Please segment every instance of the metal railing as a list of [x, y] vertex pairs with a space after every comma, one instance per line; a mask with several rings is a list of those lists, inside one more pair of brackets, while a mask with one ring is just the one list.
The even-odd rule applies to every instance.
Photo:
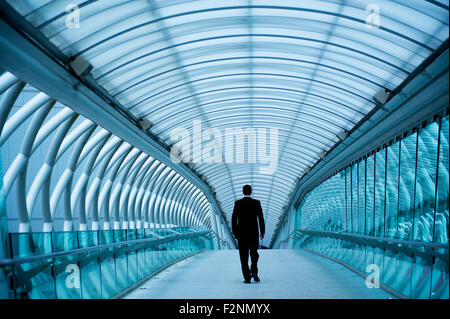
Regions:
[[[49, 298], [53, 299], [66, 298], [84, 299], [91, 298], [110, 298], [121, 294], [129, 287], [149, 278], [165, 265], [207, 249], [213, 249], [212, 239], [216, 236], [209, 230], [184, 229], [179, 232], [168, 229], [159, 234], [150, 230], [146, 230], [145, 238], [129, 239], [126, 231], [119, 231], [117, 238], [108, 238], [112, 242], [100, 244], [100, 235], [114, 235], [114, 231], [102, 231], [90, 232], [93, 237], [98, 236], [91, 244], [98, 244], [88, 247], [81, 247], [70, 249], [58, 248], [53, 237], [58, 236], [66, 236], [61, 242], [67, 246], [67, 236], [71, 235], [75, 238], [75, 243], [80, 246], [80, 235], [88, 235], [89, 232], [33, 233], [10, 234], [11, 250], [12, 258], [0, 259], [0, 271], [3, 270], [9, 282], [11, 298]], [[29, 249], [30, 241], [33, 245], [33, 236], [41, 241], [44, 234], [47, 245], [51, 244], [51, 252], [41, 253]]]
[[[413, 241], [409, 241], [392, 238], [378, 237], [340, 232], [326, 231], [299, 229], [295, 229], [287, 238], [279, 243], [286, 242], [290, 239], [288, 238], [300, 239], [302, 235], [317, 236], [327, 238], [332, 238], [352, 242], [369, 246], [375, 248], [379, 248], [385, 250], [389, 250], [395, 253], [401, 252], [410, 257], [419, 256], [425, 260], [434, 262], [434, 258], [438, 258], [448, 264], [449, 260], [448, 250], [449, 246], [448, 244], [440, 244], [428, 242]], [[439, 251], [443, 250], [447, 250], [443, 253]]]
[[449, 266], [449, 244], [404, 240], [396, 238], [377, 237], [343, 232], [300, 229], [296, 229], [279, 243], [279, 248], [292, 240], [290, 248], [299, 248], [329, 259], [345, 266], [367, 280], [369, 274], [372, 274], [371, 280], [376, 277], [380, 287], [392, 295], [401, 298], [425, 299], [430, 298], [448, 298], [449, 288], [448, 270]]

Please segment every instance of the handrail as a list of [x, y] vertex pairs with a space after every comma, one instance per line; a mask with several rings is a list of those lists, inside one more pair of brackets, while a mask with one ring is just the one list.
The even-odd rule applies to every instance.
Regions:
[[[299, 233], [316, 236], [334, 238], [359, 243], [379, 248], [386, 249], [396, 252], [401, 251], [414, 257], [416, 255], [421, 256], [422, 258], [429, 259], [432, 255], [442, 260], [448, 264], [449, 260], [448, 252], [449, 246], [448, 244], [441, 244], [416, 241], [407, 241], [398, 239], [377, 237], [357, 234], [352, 234], [340, 232], [299, 229], [295, 229], [288, 237], [288, 238], [281, 242], [287, 241], [289, 238]], [[446, 249], [447, 253], [443, 254], [438, 252], [437, 249]], [[426, 250], [426, 251], [419, 250], [420, 247]]]
[[385, 242], [391, 242], [404, 245], [408, 245], [418, 247], [438, 248], [436, 249], [444, 248], [448, 248], [448, 244], [438, 244], [429, 242], [413, 241], [408, 241], [392, 238], [380, 237], [370, 236], [358, 234], [353, 234], [341, 232], [325, 231], [299, 229], [294, 230], [299, 232], [313, 234], [317, 235], [319, 234], [325, 236], [338, 236], [344, 238], [357, 238], [369, 240], [373, 240]]
[[146, 238], [142, 239], [130, 240], [95, 246], [83, 248], [79, 248], [71, 250], [51, 253], [49, 254], [42, 254], [29, 256], [25, 257], [0, 259], [0, 267], [3, 267], [19, 265], [24, 263], [28, 263], [35, 262], [43, 260], [54, 259], [65, 256], [72, 255], [78, 255], [94, 251], [108, 249], [114, 247], [126, 245], [131, 245], [143, 243], [147, 243], [152, 246], [168, 242], [179, 239], [187, 239], [189, 238], [200, 237], [208, 234], [212, 231], [203, 231], [201, 232], [189, 233], [169, 235], [161, 238]]

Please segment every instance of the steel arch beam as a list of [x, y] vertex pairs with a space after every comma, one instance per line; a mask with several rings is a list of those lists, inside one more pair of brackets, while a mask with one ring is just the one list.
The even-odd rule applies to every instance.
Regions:
[[155, 199], [152, 203], [153, 206], [150, 209], [150, 211], [153, 211], [153, 215], [155, 216], [155, 221], [157, 221], [157, 223], [163, 227], [167, 227], [167, 223], [163, 220], [162, 215], [160, 210], [160, 206], [161, 202], [165, 202], [166, 192], [167, 186], [170, 185], [173, 180], [177, 175], [176, 172], [171, 171], [160, 183], [159, 182], [155, 191]]
[[135, 160], [133, 164], [127, 174], [123, 174], [123, 185], [121, 189], [120, 200], [120, 214], [124, 221], [124, 226], [128, 229], [135, 229], [135, 225], [134, 220], [131, 220], [128, 209], [128, 200], [131, 188], [131, 184], [134, 182], [135, 178], [138, 173], [140, 169], [148, 159], [150, 156], [144, 153], [142, 151], [139, 156]]
[[174, 174], [174, 175], [169, 182], [165, 185], [161, 191], [165, 195], [165, 201], [161, 200], [155, 208], [159, 213], [160, 218], [163, 222], [165, 224], [169, 224], [168, 212], [164, 209], [169, 201], [172, 197], [173, 193], [173, 187], [179, 183], [182, 179], [181, 175], [177, 174]]
[[175, 175], [175, 171], [171, 170], [166, 166], [164, 170], [155, 182], [152, 189], [152, 194], [149, 201], [149, 208], [148, 208], [151, 219], [152, 222], [157, 225], [157, 228], [161, 228], [164, 226], [160, 224], [160, 222], [159, 217], [155, 210], [155, 205], [156, 203], [159, 199], [160, 194], [160, 190], [162, 186], [166, 181], [168, 178], [169, 180], [172, 175]]
[[[13, 106], [18, 97], [25, 85], [25, 82], [13, 82], [13, 84], [9, 87], [6, 86], [10, 83], [3, 83], [4, 87], [4, 91], [6, 91], [2, 96], [0, 102], [0, 137], [3, 130], [4, 125]], [[0, 84], [2, 79], [0, 78]], [[7, 82], [9, 81], [4, 81]]]
[[30, 213], [27, 208], [26, 201], [26, 183], [28, 163], [32, 152], [32, 146], [41, 125], [55, 102], [53, 99], [41, 106], [35, 113], [28, 127], [23, 140], [19, 156], [23, 157], [25, 161], [21, 170], [17, 177], [16, 188], [16, 203], [20, 222], [19, 227], [19, 232], [27, 232], [31, 231], [30, 218]]
[[146, 224], [147, 225], [147, 227], [155, 226], [151, 224], [153, 224], [153, 220], [150, 220], [151, 216], [149, 209], [150, 199], [151, 198], [154, 185], [160, 175], [164, 170], [166, 167], [163, 163], [158, 161], [156, 165], [152, 170], [150, 173], [150, 177], [149, 182], [145, 189], [143, 198], [142, 202], [141, 213], [144, 217], [144, 228]]
[[168, 207], [170, 207], [174, 198], [175, 194], [179, 191], [180, 187], [180, 185], [183, 185], [184, 180], [181, 175], [178, 175], [177, 179], [171, 184], [167, 190], [167, 194], [168, 194], [167, 198], [164, 204], [160, 209], [161, 209], [164, 215], [164, 220], [169, 222], [171, 224], [175, 224], [172, 219], [171, 212]]
[[154, 179], [153, 177], [156, 172], [164, 167], [164, 164], [156, 160], [153, 165], [147, 174], [147, 181], [142, 189], [142, 198], [138, 203], [138, 208], [140, 212], [140, 215], [144, 222], [144, 228], [150, 228], [148, 208], [149, 202], [148, 201], [151, 195], [151, 190]]
[[180, 223], [180, 214], [181, 208], [185, 200], [187, 195], [192, 188], [194, 186], [187, 181], [180, 186], [180, 190], [175, 194], [174, 200], [170, 205], [169, 209], [171, 213], [173, 223], [178, 225], [182, 225]]
[[74, 146], [65, 170], [61, 175], [54, 189], [50, 199], [50, 211], [53, 218], [56, 212], [56, 209], [61, 198], [63, 198], [64, 222], [64, 230], [69, 231], [73, 231], [73, 219], [70, 207], [70, 195], [74, 172], [75, 172], [81, 153], [86, 143], [93, 133], [96, 127], [92, 125], [88, 130], [83, 133], [81, 138], [78, 139]]

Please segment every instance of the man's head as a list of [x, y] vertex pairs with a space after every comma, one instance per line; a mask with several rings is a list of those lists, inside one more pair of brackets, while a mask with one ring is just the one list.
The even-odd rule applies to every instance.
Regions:
[[243, 194], [249, 196], [252, 194], [252, 189], [250, 185], [246, 185], [244, 186], [243, 187]]

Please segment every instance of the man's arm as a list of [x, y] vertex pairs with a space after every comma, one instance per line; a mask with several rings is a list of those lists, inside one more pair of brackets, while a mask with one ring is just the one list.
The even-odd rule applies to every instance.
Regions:
[[238, 236], [237, 224], [238, 220], [238, 211], [237, 206], [238, 206], [236, 202], [235, 203], [232, 216], [232, 231], [234, 235], [235, 238], [239, 237]]
[[264, 236], [265, 232], [265, 226], [262, 209], [260, 202], [259, 200], [257, 207], [258, 205], [257, 215], [259, 220], [260, 234], [261, 240]]

